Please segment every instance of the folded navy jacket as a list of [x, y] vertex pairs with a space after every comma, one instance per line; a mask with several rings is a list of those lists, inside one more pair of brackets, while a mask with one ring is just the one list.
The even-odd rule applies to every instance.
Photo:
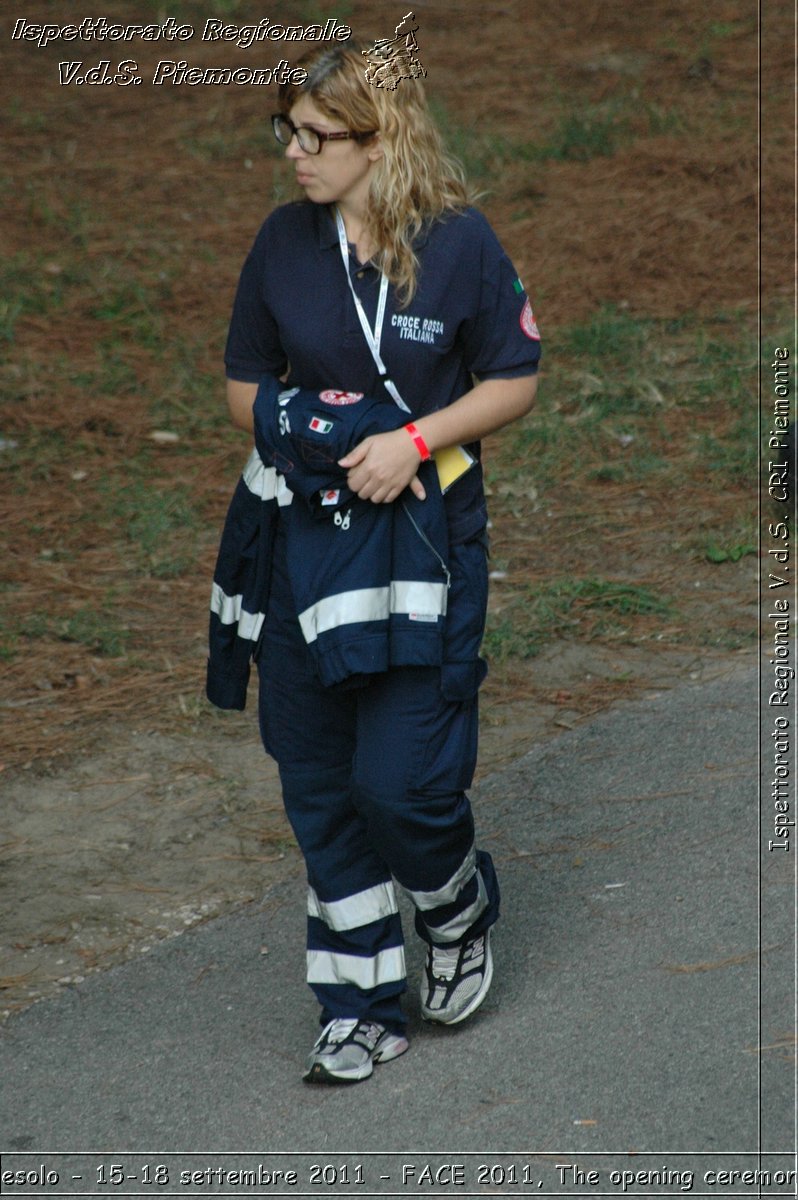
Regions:
[[207, 696], [219, 708], [244, 708], [251, 661], [256, 658], [268, 603], [273, 543], [278, 520], [285, 525], [288, 573], [300, 626], [323, 686], [354, 682], [394, 666], [443, 664], [450, 571], [446, 516], [434, 462], [420, 463], [419, 472], [427, 497], [420, 502], [408, 488], [391, 504], [376, 504], [353, 495], [338, 461], [366, 437], [401, 427], [408, 418], [392, 401], [332, 390], [287, 389], [271, 376], [262, 378], [255, 404], [255, 448], [234, 494], [223, 530], [212, 590]]

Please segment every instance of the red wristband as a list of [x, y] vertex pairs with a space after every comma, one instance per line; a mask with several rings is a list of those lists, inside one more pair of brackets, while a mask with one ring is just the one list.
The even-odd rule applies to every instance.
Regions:
[[422, 436], [413, 423], [408, 423], [404, 427], [412, 439], [420, 455], [421, 461], [427, 462], [432, 456]]

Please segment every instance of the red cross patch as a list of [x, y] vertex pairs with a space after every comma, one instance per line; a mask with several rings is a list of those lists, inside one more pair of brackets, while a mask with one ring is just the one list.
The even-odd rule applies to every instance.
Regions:
[[363, 397], [363, 393], [349, 392], [329, 389], [321, 392], [319, 397], [322, 402], [336, 406], [348, 405], [360, 401]]
[[537, 325], [529, 299], [527, 298], [520, 315], [519, 322], [522, 330], [526, 336], [533, 340], [540, 340], [540, 336]]

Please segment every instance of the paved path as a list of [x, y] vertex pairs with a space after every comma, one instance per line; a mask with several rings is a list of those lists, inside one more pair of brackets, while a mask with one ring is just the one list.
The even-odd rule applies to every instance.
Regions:
[[[443, 1152], [450, 1165], [456, 1152], [524, 1151], [547, 1189], [585, 1191], [577, 1177], [555, 1171], [555, 1159], [600, 1168], [603, 1186], [617, 1151], [623, 1169], [660, 1170], [673, 1153], [704, 1170], [698, 1152], [736, 1153], [743, 1170], [757, 1164], [741, 1152], [789, 1150], [794, 1144], [794, 1041], [792, 1045], [792, 865], [786, 854], [763, 856], [761, 958], [759, 940], [759, 835], [756, 780], [758, 719], [755, 675], [749, 670], [632, 702], [538, 747], [474, 789], [478, 825], [501, 870], [505, 905], [495, 939], [497, 975], [490, 997], [472, 1021], [452, 1030], [422, 1025], [414, 992], [409, 997], [411, 1051], [354, 1088], [311, 1088], [300, 1081], [303, 1061], [315, 1034], [315, 1003], [303, 983], [304, 885], [298, 878], [273, 888], [261, 903], [192, 931], [9, 1020], [2, 1036], [0, 1146], [42, 1160], [41, 1151], [195, 1151], [201, 1166], [213, 1151], [270, 1153], [312, 1151], [326, 1162], [335, 1151]], [[420, 969], [421, 949], [413, 945], [408, 959], [413, 979]], [[340, 1186], [309, 1188], [312, 1194], [344, 1194]], [[371, 1187], [408, 1194], [391, 1179]], [[5, 1157], [6, 1167], [29, 1161]]]

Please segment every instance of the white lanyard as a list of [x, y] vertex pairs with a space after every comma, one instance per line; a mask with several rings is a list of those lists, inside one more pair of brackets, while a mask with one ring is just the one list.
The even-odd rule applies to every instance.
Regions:
[[340, 251], [349, 287], [360, 323], [368, 345], [384, 385], [395, 402], [402, 410], [409, 413], [411, 411], [402, 399], [396, 386], [388, 376], [387, 370], [380, 354], [380, 348], [388, 288], [388, 280], [386, 275], [382, 273], [374, 328], [372, 331], [361, 302], [355, 291], [351, 278], [348, 245], [345, 226], [340, 211], [336, 208], [335, 212]]

